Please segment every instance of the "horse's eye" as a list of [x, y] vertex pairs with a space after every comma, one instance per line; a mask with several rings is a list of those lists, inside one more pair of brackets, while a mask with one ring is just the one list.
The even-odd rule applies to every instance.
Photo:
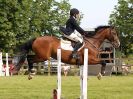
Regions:
[[117, 33], [113, 31], [112, 34], [114, 35], [118, 34]]

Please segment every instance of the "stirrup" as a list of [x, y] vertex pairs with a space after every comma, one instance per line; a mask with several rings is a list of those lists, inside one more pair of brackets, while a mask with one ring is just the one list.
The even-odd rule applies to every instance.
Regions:
[[78, 53], [74, 51], [73, 53], [72, 51], [72, 58], [77, 59], [78, 59], [79, 56]]

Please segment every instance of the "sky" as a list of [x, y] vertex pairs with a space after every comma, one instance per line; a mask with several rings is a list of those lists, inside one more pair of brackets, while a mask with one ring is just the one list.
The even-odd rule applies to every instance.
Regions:
[[69, 0], [70, 4], [71, 4], [71, 8], [75, 8], [80, 9], [78, 10], [84, 14], [83, 16], [83, 20], [82, 18], [80, 26], [84, 28], [94, 28], [100, 25], [108, 25], [109, 17], [113, 10], [114, 10], [114, 6], [117, 5], [118, 0]]

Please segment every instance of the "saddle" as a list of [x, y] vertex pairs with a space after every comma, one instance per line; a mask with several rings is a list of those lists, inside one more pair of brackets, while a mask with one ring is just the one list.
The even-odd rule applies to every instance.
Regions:
[[[75, 58], [79, 57], [78, 53], [77, 52], [79, 51], [84, 47], [85, 43], [84, 41], [82, 45], [81, 45], [79, 41], [79, 45], [77, 42], [73, 41], [68, 38], [69, 33], [67, 32], [66, 28], [62, 27], [60, 27], [60, 30], [62, 33], [63, 34], [61, 40], [61, 48], [65, 50], [69, 50], [72, 51], [72, 57]], [[85, 35], [83, 36], [87, 37], [91, 37], [95, 35], [95, 33], [94, 29], [92, 30], [87, 30]], [[77, 47], [78, 49], [75, 53], [74, 49], [76, 49]]]
[[[65, 27], [60, 27], [60, 31], [62, 32], [61, 44], [61, 48], [65, 50], [69, 50], [73, 51], [73, 49], [75, 46], [76, 42], [71, 40], [67, 37], [70, 33], [69, 34]], [[87, 28], [86, 30], [85, 28], [86, 34], [83, 36], [87, 37], [91, 37], [90, 38], [94, 36], [96, 33], [96, 29], [91, 28]], [[78, 51], [83, 48], [84, 44], [83, 42], [83, 46], [80, 47]]]
[[[61, 48], [65, 50], [68, 50], [73, 51], [75, 47], [77, 42], [74, 41], [69, 39], [68, 36], [69, 32], [68, 34], [66, 30], [64, 27], [60, 27], [60, 31], [62, 32], [61, 43]], [[78, 51], [82, 49], [84, 45], [84, 43], [78, 50]]]

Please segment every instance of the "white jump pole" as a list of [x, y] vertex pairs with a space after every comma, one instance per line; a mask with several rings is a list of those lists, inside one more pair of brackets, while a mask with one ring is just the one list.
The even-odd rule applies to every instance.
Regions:
[[2, 73], [3, 68], [3, 64], [2, 57], [2, 52], [0, 52], [0, 76], [3, 76], [3, 71]]
[[57, 80], [58, 85], [57, 88], [57, 99], [61, 99], [61, 49], [57, 49], [57, 56], [58, 64], [57, 71], [58, 69], [57, 74], [58, 72], [57, 77], [58, 75]]
[[80, 67], [80, 80], [81, 94], [80, 99], [88, 99], [87, 96], [87, 85], [88, 71], [88, 49], [84, 49], [84, 65]]
[[[81, 80], [80, 80], [81, 94], [80, 99], [88, 99], [87, 96], [87, 85], [88, 71], [88, 49], [85, 49], [84, 52], [84, 66], [81, 66], [80, 69], [80, 74]], [[58, 75], [57, 73], [58, 78], [57, 76], [57, 84], [58, 82], [57, 86], [58, 84], [57, 89], [57, 99], [61, 99], [61, 49], [57, 49], [57, 56], [58, 64], [57, 71]]]
[[9, 68], [8, 57], [8, 53], [6, 53], [6, 76], [9, 76]]

